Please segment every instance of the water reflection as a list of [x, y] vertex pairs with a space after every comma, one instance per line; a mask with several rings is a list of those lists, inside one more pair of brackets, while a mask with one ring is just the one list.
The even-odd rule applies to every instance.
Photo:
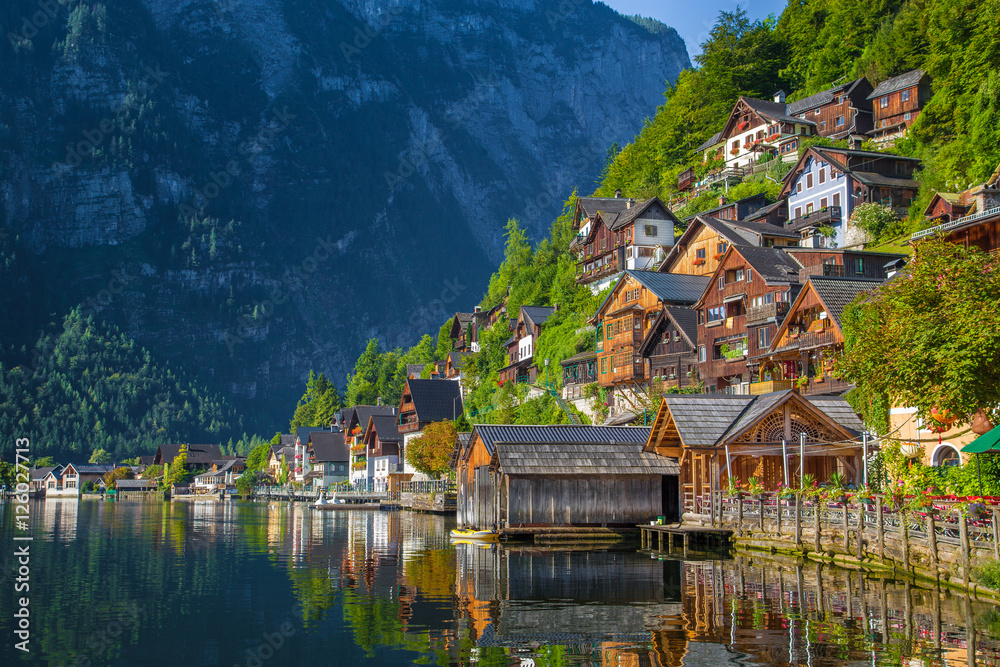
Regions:
[[[205, 502], [78, 502], [67, 499], [33, 504], [32, 582], [33, 654], [24, 659], [7, 643], [0, 647], [0, 664], [101, 665], [252, 665], [266, 653], [279, 665], [408, 665], [417, 662], [445, 665], [758, 665], [996, 665], [1000, 617], [991, 606], [956, 594], [826, 566], [770, 559], [720, 559], [697, 553], [697, 561], [661, 560], [630, 550], [587, 551], [510, 545], [451, 544], [447, 537], [454, 520], [434, 515], [355, 510], [321, 512], [302, 506]], [[0, 596], [0, 634], [11, 634], [11, 595]], [[0, 512], [0, 539], [11, 544], [13, 511], [9, 505]], [[15, 565], [3, 557], [3, 585], [9, 592]], [[278, 648], [265, 643], [283, 628]]]

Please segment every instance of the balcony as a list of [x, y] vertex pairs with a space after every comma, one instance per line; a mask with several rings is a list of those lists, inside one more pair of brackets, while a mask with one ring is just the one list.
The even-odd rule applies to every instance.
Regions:
[[576, 282], [579, 284], [593, 282], [603, 277], [612, 275], [621, 272], [616, 263], [612, 262], [596, 268], [579, 272], [576, 277]]
[[842, 380], [825, 375], [819, 382], [814, 378], [810, 378], [805, 386], [799, 389], [800, 394], [805, 395], [839, 395], [848, 391], [853, 386]]
[[775, 392], [788, 390], [794, 387], [795, 380], [772, 380], [766, 381], [750, 383], [748, 392], [752, 395], [760, 395]]
[[800, 278], [803, 282], [809, 276], [840, 277], [845, 277], [845, 267], [841, 264], [823, 264], [804, 267], [800, 270]]
[[841, 222], [842, 208], [839, 206], [828, 206], [828, 207], [812, 212], [790, 220], [786, 223], [786, 227], [811, 226], [821, 226]]
[[789, 307], [789, 302], [777, 302], [773, 303], [747, 307], [746, 314], [746, 323], [751, 324], [760, 323], [772, 319], [776, 320], [783, 317], [787, 314]]

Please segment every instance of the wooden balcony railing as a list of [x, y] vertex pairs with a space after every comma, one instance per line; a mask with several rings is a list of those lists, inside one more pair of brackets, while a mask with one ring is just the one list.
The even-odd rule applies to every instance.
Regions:
[[828, 207], [791, 219], [785, 225], [790, 226], [807, 222], [811, 224], [820, 225], [831, 222], [840, 222], [842, 213], [841, 206], [828, 206]]
[[771, 381], [754, 382], [749, 385], [749, 391], [751, 395], [760, 395], [780, 391], [790, 390], [794, 387], [794, 380], [769, 380]]
[[787, 314], [789, 307], [789, 303], [785, 302], [779, 302], [775, 303], [765, 304], [758, 306], [751, 306], [747, 308], [746, 315], [747, 324], [758, 323], [774, 318], [780, 318]]

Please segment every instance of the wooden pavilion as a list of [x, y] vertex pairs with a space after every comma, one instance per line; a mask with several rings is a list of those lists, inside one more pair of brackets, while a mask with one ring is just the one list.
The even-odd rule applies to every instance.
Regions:
[[842, 472], [850, 482], [860, 484], [863, 466], [861, 433], [865, 428], [844, 398], [839, 396], [802, 397], [795, 389], [761, 395], [664, 395], [644, 450], [667, 457], [675, 457], [679, 460], [681, 501], [685, 511], [699, 511], [712, 492], [726, 488], [730, 475], [744, 485], [750, 477], [758, 477], [769, 492], [782, 483], [791, 487], [799, 484], [800, 452], [800, 435], [805, 434], [804, 472], [824, 483], [834, 471]]

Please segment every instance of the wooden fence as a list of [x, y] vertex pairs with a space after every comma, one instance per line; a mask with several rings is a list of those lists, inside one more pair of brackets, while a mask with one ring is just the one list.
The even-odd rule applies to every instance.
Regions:
[[708, 513], [714, 526], [732, 528], [737, 541], [753, 546], [777, 541], [798, 551], [837, 554], [859, 561], [876, 561], [916, 574], [969, 586], [975, 566], [992, 559], [1000, 560], [1000, 507], [982, 504], [977, 506], [946, 499], [933, 499], [930, 506], [916, 510], [897, 509], [894, 503], [878, 496], [865, 501], [833, 502], [821, 499], [781, 498], [769, 493], [756, 498], [730, 497], [720, 492], [713, 492]]

